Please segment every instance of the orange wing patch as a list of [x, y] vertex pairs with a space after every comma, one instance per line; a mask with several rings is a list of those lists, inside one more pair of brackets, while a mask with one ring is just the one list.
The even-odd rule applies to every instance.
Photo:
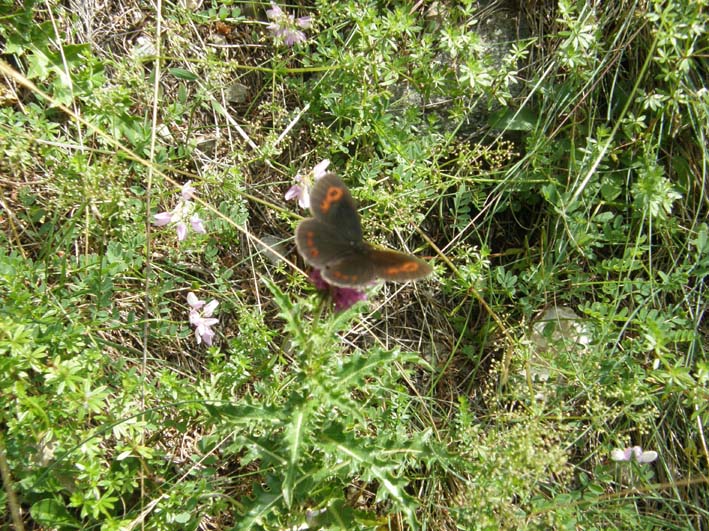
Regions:
[[306, 245], [308, 249], [309, 253], [312, 258], [316, 258], [319, 256], [320, 252], [315, 245], [314, 239], [315, 235], [314, 231], [308, 231], [306, 234]]
[[418, 262], [414, 261], [408, 261], [400, 265], [387, 267], [385, 271], [387, 275], [396, 275], [402, 273], [414, 273], [419, 270], [420, 266]]
[[321, 201], [320, 205], [321, 211], [325, 214], [327, 214], [331, 206], [335, 204], [341, 200], [344, 195], [344, 191], [342, 188], [334, 186], [330, 186], [327, 191], [325, 198]]
[[357, 283], [358, 275], [348, 275], [344, 274], [339, 271], [333, 270], [335, 271], [330, 271], [330, 275], [335, 279], [342, 282]]

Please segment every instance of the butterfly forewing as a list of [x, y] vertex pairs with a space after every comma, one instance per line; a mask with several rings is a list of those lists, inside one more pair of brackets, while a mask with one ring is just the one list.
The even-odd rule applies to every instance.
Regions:
[[311, 211], [314, 218], [328, 225], [335, 226], [340, 234], [349, 241], [362, 242], [362, 233], [360, 220], [356, 205], [344, 183], [333, 173], [328, 173], [316, 182], [310, 194]]

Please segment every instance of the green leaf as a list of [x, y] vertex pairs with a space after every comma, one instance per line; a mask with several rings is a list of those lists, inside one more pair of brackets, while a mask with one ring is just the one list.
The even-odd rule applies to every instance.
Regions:
[[263, 281], [271, 292], [280, 311], [280, 316], [284, 318], [286, 322], [286, 328], [293, 334], [295, 343], [301, 346], [305, 346], [308, 342], [309, 337], [305, 333], [305, 327], [301, 319], [301, 313], [297, 311], [293, 304], [285, 293], [283, 293], [269, 278], [263, 278]]
[[198, 76], [188, 70], [178, 67], [174, 67], [167, 70], [175, 77], [179, 79], [190, 81], [194, 81], [198, 79]]
[[241, 405], [227, 404], [208, 404], [203, 404], [211, 416], [218, 418], [225, 418], [237, 424], [249, 425], [255, 421], [263, 421], [271, 424], [280, 422], [282, 419], [282, 411], [274, 407], [261, 407], [248, 404]]
[[405, 513], [411, 529], [418, 529], [415, 513], [416, 502], [405, 490], [407, 483], [406, 479], [397, 477], [390, 472], [391, 466], [378, 459], [379, 453], [367, 448], [359, 441], [355, 440], [351, 433], [345, 433], [339, 425], [334, 424], [325, 431], [323, 439], [325, 445], [329, 451], [338, 456], [343, 460], [349, 460], [356, 466], [362, 470], [362, 477], [365, 481], [376, 480], [379, 485], [376, 498], [380, 500], [389, 499], [395, 502], [398, 509]]
[[177, 513], [173, 515], [173, 520], [177, 523], [184, 524], [190, 521], [191, 517], [192, 519], [191, 513], [187, 512], [180, 512], [182, 513]]
[[530, 109], [525, 107], [519, 110], [508, 108], [504, 108], [496, 112], [491, 114], [488, 121], [491, 128], [502, 131], [506, 130], [511, 131], [533, 131], [538, 120], [538, 116]]
[[286, 432], [285, 437], [288, 444], [288, 463], [282, 487], [283, 496], [287, 507], [291, 507], [293, 491], [303, 436], [303, 432], [307, 417], [307, 405], [304, 405], [294, 411], [293, 419]]
[[349, 388], [364, 384], [367, 378], [370, 378], [375, 372], [377, 368], [387, 366], [395, 362], [405, 363], [410, 362], [421, 363], [425, 363], [416, 353], [403, 353], [396, 351], [379, 351], [371, 352], [365, 357], [355, 353], [343, 366], [342, 370], [337, 374], [336, 385], [341, 388]]
[[36, 50], [35, 52], [28, 56], [27, 61], [28, 64], [27, 79], [38, 79], [43, 80], [49, 75], [49, 59], [42, 51]]
[[254, 486], [252, 499], [245, 504], [248, 508], [245, 514], [240, 518], [238, 523], [233, 528], [234, 531], [245, 531], [262, 528], [258, 525], [277, 507], [278, 503], [281, 498], [280, 494], [275, 494], [273, 485], [269, 484], [270, 490], [265, 490], [258, 485]]
[[30, 509], [30, 514], [35, 521], [44, 525], [53, 527], [66, 526], [78, 529], [82, 526], [71, 515], [67, 510], [64, 504], [60, 503], [54, 499], [48, 498], [39, 501], [32, 505]]

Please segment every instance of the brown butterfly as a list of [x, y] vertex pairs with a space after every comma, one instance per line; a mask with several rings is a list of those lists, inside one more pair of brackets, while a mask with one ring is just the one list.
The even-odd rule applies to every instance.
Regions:
[[320, 270], [322, 277], [330, 284], [342, 287], [355, 287], [364, 285], [378, 278], [385, 280], [402, 282], [423, 278], [432, 272], [431, 266], [423, 260], [411, 255], [388, 249], [378, 248], [364, 241], [358, 211], [346, 185], [331, 171], [316, 182], [310, 194], [310, 208], [313, 217], [301, 221], [295, 230], [297, 250], [308, 264]]

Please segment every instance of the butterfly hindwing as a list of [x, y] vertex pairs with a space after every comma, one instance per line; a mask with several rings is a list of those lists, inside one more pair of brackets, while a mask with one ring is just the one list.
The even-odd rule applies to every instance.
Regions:
[[329, 263], [321, 269], [321, 275], [327, 282], [333, 285], [343, 287], [355, 287], [364, 285], [373, 281], [377, 278], [375, 267], [366, 253], [360, 251]]
[[427, 262], [412, 255], [388, 249], [384, 249], [371, 247], [369, 253], [370, 260], [374, 265], [376, 276], [384, 280], [402, 282], [423, 278], [432, 272], [432, 268]]
[[314, 218], [310, 218], [300, 222], [296, 229], [296, 245], [300, 254], [308, 264], [322, 270], [328, 263], [352, 256], [355, 242], [346, 240], [336, 226], [328, 224]]

